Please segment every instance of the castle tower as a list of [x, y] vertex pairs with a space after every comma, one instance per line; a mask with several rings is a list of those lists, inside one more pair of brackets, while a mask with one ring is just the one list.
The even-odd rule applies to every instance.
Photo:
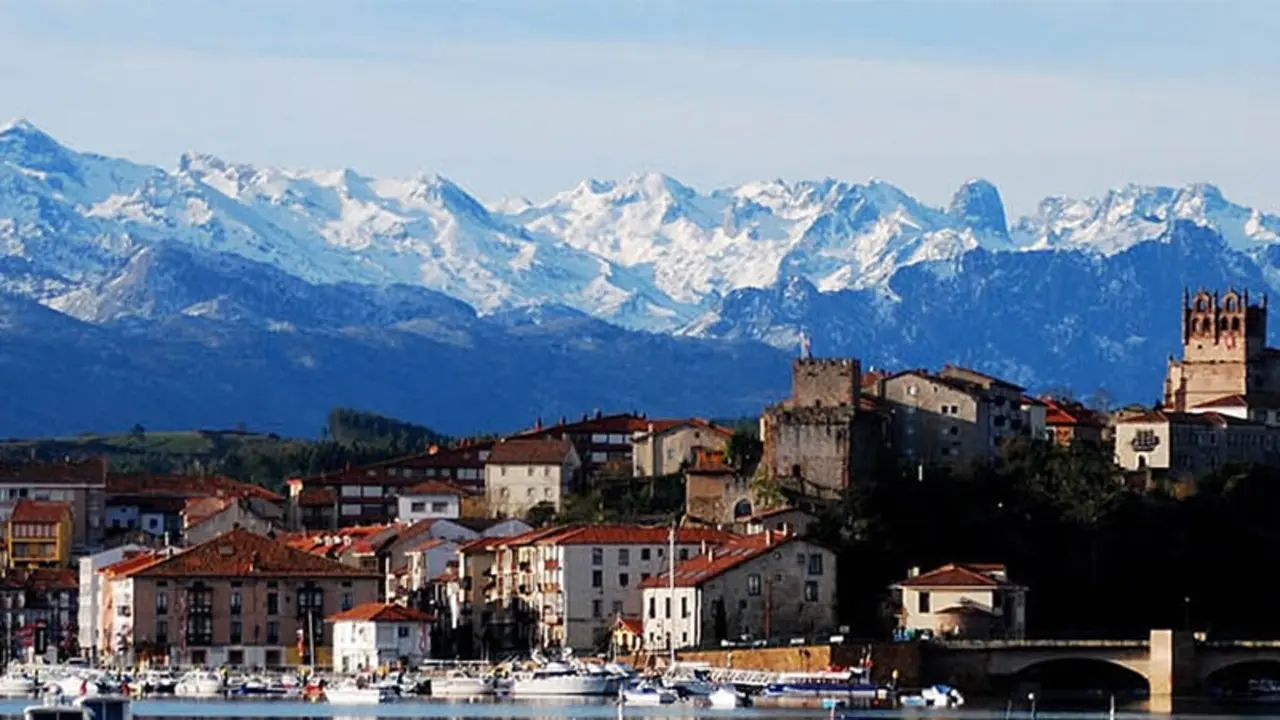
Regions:
[[1266, 346], [1266, 297], [1259, 303], [1251, 303], [1248, 293], [1231, 288], [1222, 294], [1201, 288], [1194, 295], [1184, 290], [1182, 314], [1182, 359], [1170, 359], [1165, 385], [1164, 404], [1167, 409], [1183, 411], [1202, 403], [1233, 395], [1246, 395], [1260, 391], [1270, 384], [1274, 373], [1269, 367]]

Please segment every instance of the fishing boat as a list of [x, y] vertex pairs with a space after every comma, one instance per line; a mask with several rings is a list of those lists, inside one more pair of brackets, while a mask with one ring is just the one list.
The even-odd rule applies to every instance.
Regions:
[[621, 697], [624, 704], [642, 707], [654, 707], [674, 703], [677, 699], [677, 693], [672, 690], [658, 686], [648, 681], [642, 681], [632, 687], [622, 688]]
[[960, 707], [964, 704], [964, 698], [956, 689], [948, 685], [935, 685], [921, 689], [918, 693], [900, 694], [898, 700], [900, 705], [904, 707], [921, 708], [941, 708], [948, 709]]

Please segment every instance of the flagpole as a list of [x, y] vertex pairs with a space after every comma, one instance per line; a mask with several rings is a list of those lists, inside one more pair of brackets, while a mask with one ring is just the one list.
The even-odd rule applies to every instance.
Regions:
[[667, 609], [668, 614], [667, 621], [669, 657], [669, 668], [674, 667], [675, 661], [674, 635], [673, 626], [675, 612], [674, 605], [674, 597], [675, 581], [674, 572], [676, 559], [675, 554], [675, 545], [677, 521], [673, 519], [669, 535], [669, 574]]

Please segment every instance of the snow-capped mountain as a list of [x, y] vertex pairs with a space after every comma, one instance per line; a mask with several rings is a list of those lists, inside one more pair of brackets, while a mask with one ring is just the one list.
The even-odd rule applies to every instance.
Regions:
[[[261, 347], [276, 363], [344, 388], [359, 374], [359, 394], [316, 397], [316, 402], [360, 404], [360, 396], [385, 397], [380, 383], [419, 384], [426, 372], [472, 413], [467, 422], [492, 429], [550, 406], [573, 415], [559, 395], [607, 406], [623, 398], [659, 405], [681, 371], [698, 364], [704, 383], [680, 393], [690, 412], [748, 411], [786, 386], [784, 360], [804, 330], [822, 354], [854, 354], [877, 366], [968, 362], [1032, 385], [1106, 386], [1129, 400], [1155, 391], [1165, 355], [1177, 350], [1176, 306], [1183, 284], [1246, 285], [1256, 290], [1280, 289], [1280, 217], [1230, 202], [1212, 184], [1170, 188], [1127, 185], [1095, 199], [1046, 198], [1030, 217], [1008, 218], [997, 188], [980, 178], [961, 185], [946, 208], [929, 206], [885, 181], [767, 181], [702, 192], [659, 173], [613, 181], [589, 180], [544, 201], [500, 200], [486, 206], [449, 179], [433, 175], [381, 180], [351, 170], [305, 171], [256, 167], [189, 152], [166, 169], [69, 149], [27, 122], [0, 127], [0, 293], [21, 317], [37, 317], [36, 306], [66, 319], [51, 336], [72, 337], [90, 367], [135, 346], [155, 350], [137, 361], [161, 377], [196, 363], [227, 391], [240, 387], [285, 427], [301, 418], [283, 409], [291, 382], [278, 377], [266, 389], [245, 368], [264, 366], [265, 358], [237, 358], [233, 379], [189, 355]], [[496, 388], [460, 378], [482, 366], [512, 383], [502, 407], [457, 394], [462, 387]], [[0, 328], [38, 346], [38, 326], [12, 321]], [[618, 379], [580, 365], [584, 356], [623, 373]], [[468, 362], [467, 355], [500, 354], [508, 365]], [[530, 367], [549, 379], [539, 386], [519, 376]], [[189, 403], [231, 408], [221, 399], [188, 397]], [[360, 353], [375, 353], [379, 360], [361, 370]], [[22, 358], [11, 358], [10, 366], [39, 370]], [[562, 374], [548, 368], [569, 363], [579, 370]], [[404, 373], [428, 360], [436, 366]]]

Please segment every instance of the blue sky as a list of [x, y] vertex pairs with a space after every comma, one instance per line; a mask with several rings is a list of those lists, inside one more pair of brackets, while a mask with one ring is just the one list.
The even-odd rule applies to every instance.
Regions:
[[611, 178], [660, 170], [702, 189], [756, 179], [883, 178], [932, 203], [945, 203], [955, 186], [975, 175], [996, 181], [1014, 211], [1027, 212], [1046, 194], [1094, 195], [1127, 182], [1159, 183], [1216, 182], [1236, 201], [1280, 211], [1280, 51], [1280, 2], [1145, 0], [891, 0], [884, 2], [717, 0], [453, 0], [338, 2], [334, 0], [0, 0], [0, 120], [24, 116], [71, 146], [172, 167], [181, 151], [198, 150], [238, 161], [304, 167], [351, 167], [374, 176], [440, 171], [487, 201], [519, 194], [538, 201], [587, 177]]

